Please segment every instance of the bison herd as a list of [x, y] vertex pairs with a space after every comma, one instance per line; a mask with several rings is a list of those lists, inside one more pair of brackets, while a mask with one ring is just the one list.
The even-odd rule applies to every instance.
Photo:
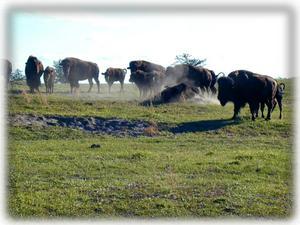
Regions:
[[[252, 120], [256, 118], [260, 109], [264, 119], [263, 111], [266, 104], [268, 110], [266, 120], [270, 120], [272, 111], [278, 103], [280, 114], [279, 118], [282, 119], [282, 99], [285, 87], [283, 83], [278, 84], [276, 80], [269, 76], [257, 74], [246, 70], [237, 70], [232, 72], [227, 76], [223, 75], [219, 77], [222, 72], [217, 75], [213, 71], [200, 66], [194, 66], [186, 64], [181, 64], [164, 68], [163, 66], [143, 60], [131, 61], [126, 69], [109, 67], [103, 74], [108, 85], [109, 93], [114, 82], [120, 82], [121, 86], [121, 92], [124, 92], [124, 81], [127, 71], [130, 70], [130, 76], [129, 81], [134, 83], [139, 90], [140, 98], [159, 99], [160, 102], [167, 103], [191, 98], [200, 93], [203, 95], [205, 92], [211, 95], [216, 95], [222, 106], [225, 106], [228, 101], [234, 103], [234, 110], [233, 119], [237, 118], [241, 108], [249, 104]], [[99, 66], [95, 63], [71, 57], [67, 57], [60, 62], [66, 80], [70, 83], [71, 93], [74, 93], [79, 87], [79, 81], [84, 80], [88, 80], [90, 86], [88, 92], [92, 89], [94, 79], [97, 85], [98, 93], [100, 92], [99, 71]], [[48, 66], [44, 69], [42, 62], [34, 56], [29, 56], [25, 68], [26, 81], [32, 94], [36, 89], [39, 93], [40, 79], [44, 73], [44, 80], [47, 93], [53, 93], [56, 72], [54, 68]], [[7, 59], [5, 62], [7, 77], [11, 72], [11, 64]]]

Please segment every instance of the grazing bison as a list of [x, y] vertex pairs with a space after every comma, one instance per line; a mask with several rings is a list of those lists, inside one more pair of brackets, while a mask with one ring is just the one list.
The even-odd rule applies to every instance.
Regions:
[[120, 91], [123, 91], [123, 88], [125, 76], [127, 72], [127, 70], [125, 69], [115, 68], [111, 68], [111, 67], [107, 69], [105, 73], [102, 73], [105, 77], [106, 82], [108, 83], [109, 92], [110, 94], [112, 84], [116, 81], [119, 81], [121, 85], [121, 87]]
[[90, 86], [88, 92], [90, 92], [92, 88], [93, 84], [92, 78], [93, 79], [94, 79], [97, 85], [98, 91], [99, 94], [100, 92], [100, 83], [98, 78], [99, 76], [99, 69], [96, 63], [81, 60], [76, 58], [70, 57], [63, 59], [60, 64], [63, 68], [64, 75], [69, 82], [70, 82], [71, 92], [72, 94], [74, 89], [75, 92], [75, 89], [79, 88], [79, 81], [88, 79], [89, 84]]
[[32, 93], [34, 93], [34, 89], [36, 89], [39, 93], [39, 87], [41, 83], [40, 81], [40, 77], [41, 77], [44, 71], [43, 65], [41, 61], [36, 58], [38, 57], [33, 56], [29, 56], [27, 62], [26, 61], [25, 72], [27, 85], [29, 86], [31, 94]]
[[173, 67], [168, 67], [166, 71], [166, 84], [176, 84], [185, 83], [190, 85], [191, 86], [200, 87], [200, 88], [203, 93], [206, 91], [208, 92], [212, 82], [213, 78], [211, 73], [209, 70], [202, 67], [197, 67], [185, 64], [180, 64]]
[[56, 77], [56, 73], [54, 68], [47, 66], [44, 72], [44, 81], [46, 89], [46, 93], [53, 93], [54, 86], [54, 82]]
[[[278, 104], [280, 112], [279, 119], [282, 119], [282, 100], [285, 88], [285, 84], [283, 83], [281, 83], [277, 85], [277, 89], [274, 101], [273, 100], [273, 104], [272, 113], [275, 108], [278, 102]], [[262, 102], [261, 105], [261, 113], [263, 119], [264, 117], [264, 111], [265, 103]], [[258, 116], [258, 111], [257, 114], [256, 116]]]
[[137, 61], [132, 61], [129, 63], [129, 67], [126, 69], [130, 69], [131, 73], [136, 72], [138, 70], [144, 71], [145, 72], [149, 72], [158, 71], [165, 72], [165, 68], [162, 66], [157, 64], [142, 60], [135, 60]]
[[248, 102], [252, 116], [252, 120], [255, 120], [260, 103], [266, 104], [268, 108], [268, 112], [266, 120], [271, 120], [271, 111], [273, 107], [274, 101], [275, 96], [277, 91], [277, 82], [272, 78], [268, 76], [256, 74], [249, 71], [243, 70], [232, 71], [227, 77], [222, 77], [218, 79], [218, 98], [222, 106], [226, 106], [226, 103], [230, 101], [234, 103], [234, 112], [233, 119], [237, 119], [236, 118], [241, 108], [245, 106]]

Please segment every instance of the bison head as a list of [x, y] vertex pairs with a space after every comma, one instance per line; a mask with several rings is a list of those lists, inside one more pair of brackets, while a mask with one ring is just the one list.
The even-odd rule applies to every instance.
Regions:
[[70, 71], [71, 67], [71, 62], [67, 59], [65, 59], [60, 62], [60, 66], [62, 66], [64, 75], [67, 80], [69, 80]]
[[39, 74], [44, 71], [40, 71], [43, 70], [43, 65], [42, 67], [41, 61], [38, 60], [37, 57], [31, 55], [30, 57], [29, 55], [27, 62], [26, 61], [26, 66], [35, 70], [36, 72], [36, 74]]
[[218, 97], [217, 97], [220, 102], [221, 105], [224, 106], [225, 106], [228, 101], [232, 101], [233, 97], [232, 98], [233, 94], [234, 83], [233, 79], [232, 79], [228, 77], [222, 77], [217, 80], [218, 85]]
[[130, 77], [129, 82], [137, 82], [142, 79], [142, 78], [145, 74], [146, 73], [140, 70], [138, 70], [136, 71], [131, 73]]

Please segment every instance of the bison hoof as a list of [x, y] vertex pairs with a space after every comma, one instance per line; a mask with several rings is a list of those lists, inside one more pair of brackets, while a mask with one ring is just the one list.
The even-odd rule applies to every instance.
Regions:
[[271, 120], [271, 119], [272, 118], [268, 117], [264, 120], [268, 121]]

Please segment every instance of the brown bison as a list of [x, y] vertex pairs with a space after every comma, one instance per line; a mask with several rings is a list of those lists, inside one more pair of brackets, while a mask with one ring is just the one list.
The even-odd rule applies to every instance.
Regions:
[[100, 92], [100, 83], [98, 78], [99, 76], [99, 69], [96, 63], [81, 60], [76, 58], [70, 57], [63, 59], [60, 64], [63, 68], [64, 75], [69, 82], [70, 82], [71, 92], [71, 94], [72, 92], [79, 88], [79, 81], [88, 79], [89, 84], [90, 86], [88, 92], [90, 92], [92, 88], [93, 84], [92, 78], [93, 79], [94, 79], [97, 85], [98, 91], [99, 94]]
[[199, 89], [197, 88], [184, 83], [181, 83], [181, 84], [171, 87], [166, 88], [166, 89], [161, 92], [161, 101], [164, 103], [176, 102], [180, 101], [184, 101], [188, 99], [192, 98], [197, 94], [199, 94]]
[[232, 72], [226, 77], [222, 77], [218, 79], [218, 98], [222, 106], [225, 106], [228, 101], [233, 102], [234, 106], [234, 114], [232, 119], [236, 119], [239, 113], [240, 109], [248, 103], [250, 107], [250, 109], [252, 116], [252, 120], [255, 120], [260, 103], [266, 104], [268, 108], [268, 112], [266, 120], [271, 120], [271, 112], [274, 104], [274, 100], [277, 90], [277, 82], [272, 78], [268, 76], [256, 74], [246, 70], [238, 70]]
[[138, 70], [144, 71], [145, 72], [149, 72], [158, 71], [165, 72], [165, 68], [163, 66], [153, 63], [143, 60], [135, 60], [137, 61], [132, 61], [129, 63], [129, 67], [126, 69], [130, 69], [131, 73], [136, 72]]
[[25, 72], [27, 85], [29, 86], [31, 94], [32, 92], [33, 94], [35, 89], [36, 90], [39, 92], [39, 87], [41, 83], [40, 81], [40, 77], [41, 77], [44, 71], [44, 69], [43, 65], [41, 61], [36, 58], [38, 57], [33, 56], [29, 56], [27, 62], [26, 61]]
[[124, 81], [127, 71], [126, 69], [116, 68], [111, 68], [111, 67], [107, 69], [105, 73], [103, 73], [101, 74], [105, 76], [105, 79], [108, 84], [109, 93], [110, 93], [112, 84], [117, 81], [119, 81], [121, 85], [121, 87], [120, 91], [121, 91], [125, 90], [123, 89]]
[[142, 105], [148, 106], [149, 105], [155, 105], [164, 104], [168, 103], [185, 101], [186, 100], [195, 97], [196, 94], [199, 94], [199, 88], [194, 87], [184, 83], [182, 83], [172, 87], [168, 87], [159, 94], [157, 95], [152, 99], [147, 100], [142, 103]]
[[[283, 83], [281, 83], [277, 85], [277, 89], [275, 97], [275, 101], [274, 99], [273, 104], [272, 113], [275, 108], [278, 102], [278, 104], [280, 112], [279, 119], [282, 119], [282, 101], [284, 93], [285, 88], [285, 84]], [[263, 119], [264, 117], [264, 111], [265, 103], [262, 102], [261, 105], [261, 113]], [[257, 114], [256, 116], [258, 116], [258, 111]]]
[[56, 73], [54, 68], [47, 66], [44, 72], [44, 81], [46, 89], [46, 93], [53, 93], [54, 86], [54, 82], [56, 77]]
[[210, 71], [209, 70], [202, 67], [196, 67], [191, 65], [183, 64], [178, 64], [180, 65], [176, 65], [173, 67], [168, 67], [166, 71], [166, 77], [165, 82], [167, 85], [170, 84], [176, 84], [185, 83], [190, 85], [188, 86], [192, 86], [199, 87], [203, 93], [206, 91], [208, 92], [211, 86], [212, 81], [213, 77]]
[[4, 59], [3, 61], [2, 59], [3, 70], [4, 68], [4, 73], [6, 77], [7, 83], [9, 82], [12, 71], [12, 65], [10, 61], [6, 59]]
[[163, 83], [164, 73], [163, 73], [159, 71], [145, 72], [141, 70], [137, 70], [137, 71], [131, 73], [129, 81], [134, 82], [137, 86], [139, 90], [140, 94], [140, 98], [143, 97], [143, 98], [147, 97], [148, 93], [151, 96], [160, 91]]
[[146, 97], [148, 93], [153, 94], [160, 91], [163, 85], [165, 73], [165, 69], [163, 66], [150, 62], [143, 60], [135, 60], [137, 61], [132, 61], [129, 63], [129, 67], [126, 69], [130, 69], [131, 73], [129, 82], [134, 82], [137, 86], [140, 92], [140, 97]]

